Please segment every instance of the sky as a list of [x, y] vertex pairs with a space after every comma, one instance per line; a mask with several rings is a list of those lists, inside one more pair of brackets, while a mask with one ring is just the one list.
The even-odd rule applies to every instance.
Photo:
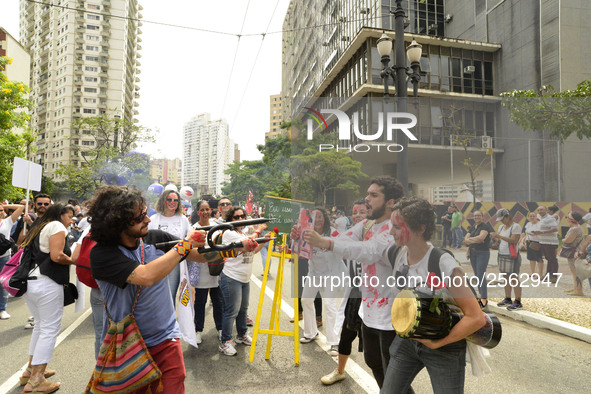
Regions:
[[[242, 160], [254, 160], [261, 157], [255, 146], [264, 143], [264, 133], [269, 130], [269, 96], [281, 92], [281, 32], [281, 26], [290, 0], [227, 0], [222, 2], [186, 0], [141, 0], [143, 18], [139, 82], [140, 90], [138, 124], [160, 132], [156, 143], [138, 148], [154, 157], [182, 158], [182, 131], [184, 124], [199, 114], [209, 112], [214, 120], [222, 118], [228, 122], [231, 138], [239, 145]], [[19, 37], [18, 0], [0, 0], [0, 25], [15, 37]], [[194, 29], [210, 30], [229, 34], [199, 31]], [[155, 22], [183, 27], [167, 26], [148, 22]]]

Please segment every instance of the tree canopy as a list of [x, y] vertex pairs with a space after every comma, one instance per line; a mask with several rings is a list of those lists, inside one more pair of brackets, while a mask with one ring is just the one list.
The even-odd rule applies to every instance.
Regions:
[[551, 85], [543, 86], [540, 91], [528, 90], [514, 90], [500, 94], [502, 98], [502, 105], [510, 111], [510, 120], [526, 130], [548, 130], [551, 136], [563, 141], [573, 134], [582, 139], [591, 137], [591, 81], [587, 80], [579, 83], [576, 89], [557, 92]]
[[9, 81], [6, 75], [3, 71], [5, 66], [12, 63], [12, 59], [4, 56], [0, 56], [0, 199], [16, 200], [23, 197], [22, 189], [12, 186], [12, 172], [14, 157], [18, 157], [25, 158], [27, 153], [32, 147], [34, 136], [28, 129], [27, 123], [31, 118], [27, 112], [32, 106], [32, 102], [27, 96], [29, 92], [29, 87], [19, 81]]
[[94, 143], [90, 149], [82, 149], [80, 144], [70, 144], [74, 153], [80, 152], [81, 162], [79, 166], [73, 163], [61, 166], [55, 173], [65, 178], [64, 185], [74, 194], [79, 197], [86, 197], [92, 194], [99, 186], [107, 184], [116, 185], [133, 184], [142, 189], [146, 189], [150, 183], [149, 172], [149, 156], [145, 154], [131, 151], [139, 142], [153, 142], [153, 137], [150, 131], [129, 121], [105, 113], [98, 116], [81, 118], [74, 122], [71, 140], [78, 140], [83, 134], [92, 137]]

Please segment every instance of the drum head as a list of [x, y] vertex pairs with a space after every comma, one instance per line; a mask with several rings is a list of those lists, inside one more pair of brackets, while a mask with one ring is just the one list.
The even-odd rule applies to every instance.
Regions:
[[393, 327], [397, 333], [401, 336], [408, 334], [415, 325], [417, 317], [417, 300], [415, 292], [408, 289], [404, 289], [398, 294], [394, 300], [391, 311], [391, 318]]

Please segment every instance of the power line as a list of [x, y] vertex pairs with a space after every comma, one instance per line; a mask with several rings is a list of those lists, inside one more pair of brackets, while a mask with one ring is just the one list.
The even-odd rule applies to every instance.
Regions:
[[257, 61], [263, 45], [266, 33], [270, 26], [274, 16], [280, 0], [277, 0], [276, 5], [271, 16], [265, 32], [263, 35], [253, 64], [245, 87], [241, 98], [234, 118], [232, 124], [236, 124], [236, 120], [238, 117], [241, 106], [244, 98], [248, 89], [250, 81], [257, 63]]
[[231, 68], [230, 74], [227, 85], [226, 91], [224, 97], [222, 108], [220, 115], [220, 119], [222, 119], [224, 114], [225, 106], [227, 98], [231, 84], [231, 81], [236, 60], [239, 46], [242, 32], [244, 27], [246, 18], [248, 11], [250, 0], [249, 0], [245, 11], [242, 24], [238, 38], [234, 55]]
[[69, 10], [108, 17], [157, 25], [190, 30], [221, 35], [241, 37], [247, 37], [264, 36], [305, 30], [309, 30], [339, 25], [366, 21], [383, 18], [381, 15], [365, 16], [358, 19], [354, 19], [321, 24], [289, 29], [273, 31], [273, 32], [240, 34], [224, 31], [214, 30], [163, 22], [142, 19], [100, 12], [93, 10], [89, 10], [82, 8], [76, 8], [63, 5], [55, 4], [37, 0], [26, 0], [27, 2]]

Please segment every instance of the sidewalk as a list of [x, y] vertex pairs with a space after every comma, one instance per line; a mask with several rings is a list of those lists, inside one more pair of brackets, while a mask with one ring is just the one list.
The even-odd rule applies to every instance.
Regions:
[[[489, 299], [488, 310], [496, 314], [510, 317], [519, 321], [523, 321], [536, 327], [548, 329], [571, 337], [591, 343], [591, 291], [586, 280], [583, 284], [583, 291], [586, 295], [582, 297], [578, 297], [567, 295], [566, 290], [573, 289], [573, 279], [566, 259], [558, 257], [559, 267], [559, 272], [563, 274], [556, 284], [536, 284], [535, 282], [523, 283], [530, 286], [523, 288], [522, 301], [524, 309], [511, 312], [504, 307], [495, 306], [504, 296], [504, 289], [493, 281], [489, 283], [488, 293]], [[466, 273], [473, 273], [470, 263], [466, 256], [467, 248], [451, 250]], [[497, 251], [492, 249], [487, 272], [492, 280], [499, 273], [497, 265]], [[529, 262], [522, 251], [521, 278], [531, 273]]]

